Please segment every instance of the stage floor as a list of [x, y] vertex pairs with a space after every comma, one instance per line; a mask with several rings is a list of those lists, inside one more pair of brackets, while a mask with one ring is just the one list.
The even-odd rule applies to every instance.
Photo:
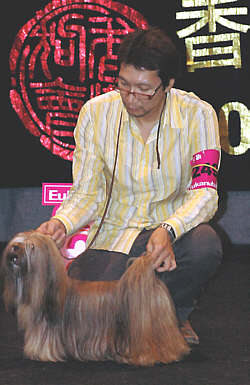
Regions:
[[200, 344], [185, 361], [169, 365], [158, 365], [151, 368], [139, 368], [108, 362], [84, 362], [70, 361], [62, 363], [50, 363], [34, 362], [23, 358], [22, 351], [22, 338], [17, 330], [15, 320], [12, 315], [5, 312], [2, 301], [0, 303], [0, 385], [249, 385], [249, 379], [250, 356], [249, 323], [250, 314], [249, 303], [250, 252], [250, 247], [233, 247], [227, 251], [222, 265], [218, 273], [209, 284], [208, 288], [202, 295], [200, 303], [192, 316], [192, 324], [200, 337]]

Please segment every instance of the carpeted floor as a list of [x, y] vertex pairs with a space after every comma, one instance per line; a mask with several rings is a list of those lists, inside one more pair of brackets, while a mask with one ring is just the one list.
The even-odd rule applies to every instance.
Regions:
[[246, 385], [250, 384], [249, 375], [250, 362], [249, 337], [249, 313], [250, 247], [231, 247], [225, 254], [222, 266], [203, 294], [200, 303], [192, 316], [192, 325], [199, 335], [201, 343], [185, 361], [169, 365], [158, 365], [151, 368], [137, 368], [110, 362], [103, 363], [70, 361], [63, 363], [49, 363], [33, 362], [22, 357], [22, 339], [17, 330], [15, 320], [12, 315], [5, 312], [2, 302], [0, 302], [0, 385]]

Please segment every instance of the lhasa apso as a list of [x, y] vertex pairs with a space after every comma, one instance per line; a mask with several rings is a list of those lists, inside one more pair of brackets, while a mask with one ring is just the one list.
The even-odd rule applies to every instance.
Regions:
[[81, 361], [92, 360], [99, 361], [110, 360], [134, 365], [147, 366], [157, 363], [168, 363], [180, 360], [189, 353], [189, 348], [179, 329], [172, 300], [166, 287], [156, 276], [150, 254], [146, 253], [134, 260], [127, 269], [119, 281], [79, 281], [68, 277], [60, 252], [51, 238], [35, 231], [17, 234], [8, 244], [3, 254], [2, 267], [4, 282], [4, 300], [7, 310], [14, 309], [17, 316], [18, 327], [24, 332], [24, 355], [32, 360], [51, 361], [62, 361], [70, 357]]

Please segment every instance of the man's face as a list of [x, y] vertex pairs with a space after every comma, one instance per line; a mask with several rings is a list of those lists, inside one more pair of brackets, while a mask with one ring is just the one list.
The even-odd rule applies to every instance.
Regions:
[[[132, 65], [122, 63], [120, 69], [118, 79], [118, 83], [122, 100], [129, 114], [135, 117], [139, 118], [143, 117], [152, 112], [157, 111], [161, 108], [162, 104], [165, 99], [166, 93], [171, 87], [171, 86], [164, 88], [156, 70], [137, 69]], [[155, 95], [151, 97], [147, 97], [147, 95]]]

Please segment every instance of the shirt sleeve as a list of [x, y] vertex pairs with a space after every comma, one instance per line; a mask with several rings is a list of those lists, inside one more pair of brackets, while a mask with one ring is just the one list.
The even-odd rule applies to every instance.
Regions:
[[[192, 170], [191, 165], [186, 165], [183, 167], [189, 167], [190, 175], [189, 185], [188, 185], [183, 199], [183, 203], [165, 222], [171, 225], [175, 232], [177, 238], [181, 237], [182, 235], [198, 225], [202, 223], [207, 222], [213, 217], [218, 207], [218, 196], [216, 187], [207, 187], [208, 183], [204, 182], [200, 183], [200, 187], [196, 189], [192, 189], [190, 188], [192, 181]], [[194, 155], [207, 150], [216, 150], [219, 161], [216, 169], [219, 169], [220, 159], [220, 145], [218, 123], [216, 113], [210, 105], [204, 102], [201, 102], [202, 108], [198, 108], [190, 117], [189, 124], [189, 141], [191, 160]], [[208, 172], [217, 172], [212, 168], [207, 168]], [[200, 166], [204, 168], [204, 164]]]
[[95, 130], [94, 123], [91, 118], [90, 108], [87, 102], [82, 108], [80, 112], [74, 134], [75, 142], [76, 146], [74, 151], [73, 162], [73, 184], [67, 197], [59, 208], [54, 218], [59, 219], [65, 226], [68, 234], [72, 234], [80, 228], [90, 223], [96, 216], [101, 203], [104, 198], [103, 186], [105, 186], [103, 179], [103, 163], [102, 158], [99, 153], [96, 137], [97, 137]]

